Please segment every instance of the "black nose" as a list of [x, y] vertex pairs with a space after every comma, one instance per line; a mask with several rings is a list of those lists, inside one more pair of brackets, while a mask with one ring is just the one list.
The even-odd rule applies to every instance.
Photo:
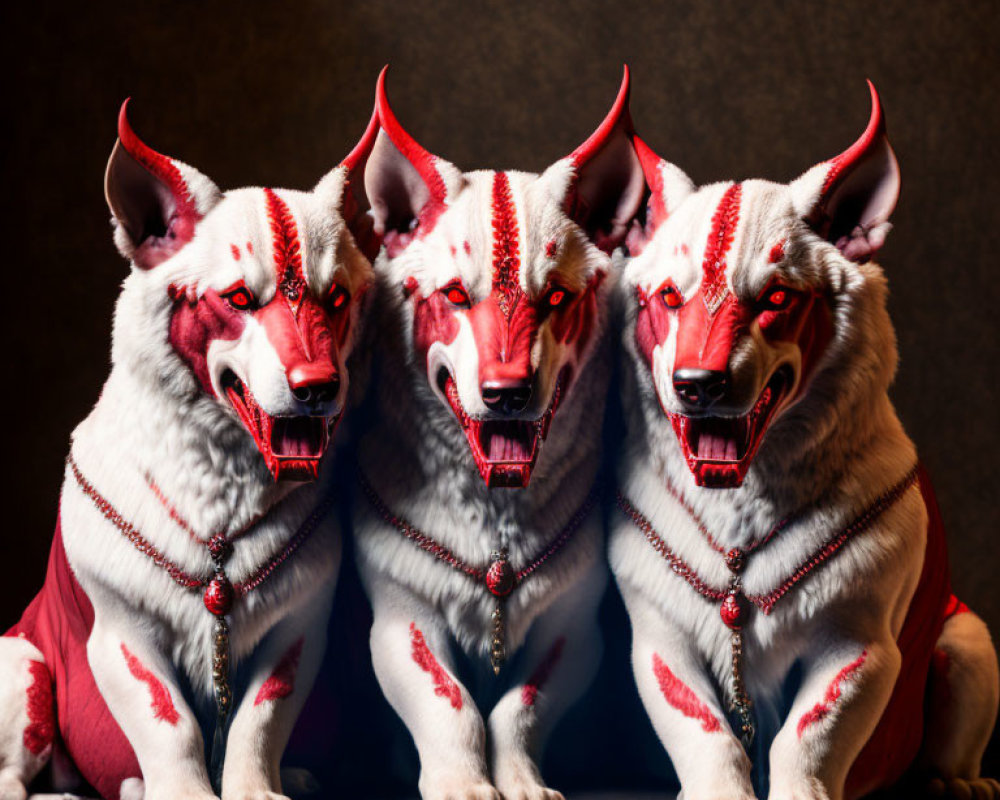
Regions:
[[481, 386], [481, 395], [486, 406], [492, 411], [507, 415], [523, 411], [527, 406], [530, 400], [532, 391], [530, 380], [516, 380], [512, 381], [486, 381]]
[[676, 370], [673, 374], [673, 385], [682, 403], [691, 409], [703, 411], [708, 409], [724, 396], [728, 387], [727, 373], [720, 371], [707, 370], [696, 368], [683, 368]]
[[337, 376], [331, 380], [320, 383], [304, 383], [292, 388], [293, 396], [299, 401], [310, 406], [316, 406], [331, 401], [337, 396], [340, 386], [340, 381]]

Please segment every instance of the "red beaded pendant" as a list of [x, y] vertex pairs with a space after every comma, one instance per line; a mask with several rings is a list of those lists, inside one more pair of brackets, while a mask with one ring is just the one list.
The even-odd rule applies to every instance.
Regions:
[[203, 600], [206, 607], [213, 615], [220, 617], [228, 614], [232, 607], [234, 598], [234, 588], [226, 576], [220, 572], [208, 583], [203, 596]]
[[745, 623], [749, 615], [750, 607], [747, 599], [739, 590], [731, 590], [723, 602], [720, 608], [720, 614], [725, 624], [732, 630], [739, 630]]
[[493, 558], [485, 577], [486, 587], [495, 597], [507, 597], [515, 586], [515, 575], [513, 569], [505, 557], [501, 555]]

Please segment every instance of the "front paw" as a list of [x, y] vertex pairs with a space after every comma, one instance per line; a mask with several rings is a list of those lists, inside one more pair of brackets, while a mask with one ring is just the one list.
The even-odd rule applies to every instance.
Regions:
[[1000, 800], [1000, 782], [991, 778], [965, 779], [952, 779], [946, 780], [937, 778], [930, 781], [927, 786], [925, 797], [944, 800]]
[[500, 793], [491, 785], [481, 778], [467, 779], [462, 779], [447, 775], [439, 775], [432, 779], [421, 777], [419, 788], [422, 800], [503, 800]]
[[534, 781], [529, 782], [523, 781], [500, 783], [498, 780], [498, 787], [504, 800], [565, 800], [564, 795], [558, 791], [546, 787]]

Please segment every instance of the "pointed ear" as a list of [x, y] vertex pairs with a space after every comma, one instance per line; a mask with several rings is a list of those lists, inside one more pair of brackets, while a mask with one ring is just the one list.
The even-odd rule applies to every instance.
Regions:
[[374, 232], [384, 240], [390, 255], [396, 255], [408, 246], [415, 236], [429, 232], [462, 182], [462, 176], [457, 168], [424, 149], [400, 125], [389, 104], [385, 89], [387, 66], [379, 76], [376, 95], [376, 111], [381, 129], [377, 135], [364, 172], [364, 184], [374, 220]]
[[878, 94], [873, 84], [869, 80], [872, 108], [869, 123], [861, 137], [848, 149], [834, 158], [815, 166], [790, 184], [795, 210], [817, 234], [834, 244], [848, 259], [861, 263], [866, 261], [881, 247], [890, 228], [889, 219], [895, 207], [900, 187], [900, 173], [898, 163], [887, 138], [884, 115]]
[[565, 206], [567, 215], [583, 228], [600, 249], [610, 253], [623, 241], [631, 223], [640, 209], [646, 191], [641, 165], [632, 143], [632, 125], [629, 110], [630, 78], [629, 69], [625, 66], [620, 89], [612, 109], [594, 133], [568, 157], [573, 173], [566, 187]]
[[634, 256], [641, 252], [660, 224], [670, 216], [695, 189], [694, 183], [686, 173], [674, 164], [660, 157], [637, 135], [633, 135], [633, 143], [644, 177], [649, 194], [644, 220], [638, 220], [629, 231], [626, 242], [629, 253]]
[[116, 225], [115, 242], [122, 254], [141, 269], [149, 269], [171, 257], [191, 240], [198, 221], [220, 200], [221, 192], [209, 179], [190, 166], [154, 151], [137, 137], [127, 119], [128, 99], [121, 106], [118, 124], [118, 138], [108, 162], [105, 178], [105, 195]]
[[325, 175], [314, 188], [314, 192], [323, 197], [344, 219], [358, 247], [371, 262], [378, 254], [380, 239], [374, 230], [373, 217], [369, 212], [370, 206], [364, 184], [364, 172], [379, 133], [377, 110], [373, 115], [360, 141], [338, 166]]

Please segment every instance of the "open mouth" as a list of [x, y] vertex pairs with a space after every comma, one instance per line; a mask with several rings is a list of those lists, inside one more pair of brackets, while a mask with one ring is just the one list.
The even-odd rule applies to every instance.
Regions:
[[549, 406], [543, 415], [535, 420], [505, 419], [476, 419], [469, 416], [461, 405], [455, 381], [447, 369], [442, 368], [438, 377], [438, 384], [463, 429], [479, 472], [488, 488], [527, 488], [542, 443], [546, 439], [553, 415], [561, 399], [568, 372], [565, 368], [560, 374]]
[[230, 370], [226, 370], [221, 381], [224, 393], [255, 442], [275, 480], [311, 481], [318, 477], [320, 461], [325, 453], [340, 418], [340, 413], [328, 418], [323, 416], [272, 416], [263, 410], [242, 381]]
[[698, 486], [710, 488], [734, 488], [741, 485], [774, 415], [793, 382], [791, 371], [788, 367], [781, 367], [773, 374], [749, 412], [740, 417], [695, 417], [672, 413], [667, 413]]

